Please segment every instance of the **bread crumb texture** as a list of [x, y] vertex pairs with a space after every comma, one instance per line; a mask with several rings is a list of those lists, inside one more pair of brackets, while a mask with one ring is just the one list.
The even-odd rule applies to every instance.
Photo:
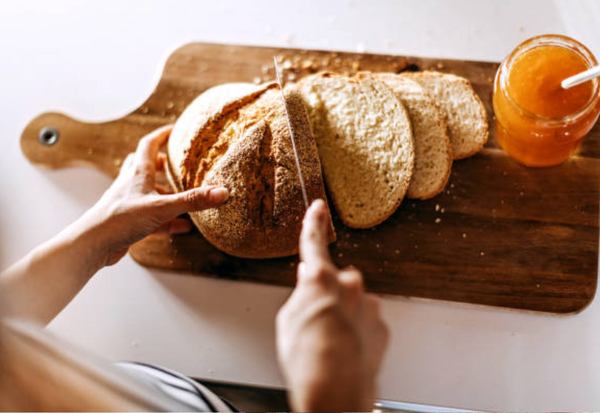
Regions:
[[302, 79], [299, 88], [306, 101], [325, 176], [327, 186], [339, 215], [346, 225], [356, 228], [367, 228], [379, 224], [392, 214], [399, 205], [407, 190], [414, 164], [414, 151], [411, 125], [405, 108], [386, 85], [372, 76], [350, 77], [328, 73], [322, 73]]
[[415, 166], [407, 196], [414, 199], [428, 199], [442, 191], [449, 179], [452, 165], [452, 147], [448, 136], [446, 124], [435, 104], [428, 94], [417, 82], [393, 73], [380, 73], [376, 76], [388, 85], [394, 92], [396, 96], [404, 105], [408, 111], [413, 129], [415, 145]]
[[480, 99], [467, 79], [450, 74], [428, 71], [421, 72], [410, 72], [402, 73], [401, 76], [409, 78], [419, 83], [430, 95], [437, 105], [447, 125], [454, 159], [462, 159], [473, 155], [479, 151], [488, 140], [488, 127], [486, 111]]

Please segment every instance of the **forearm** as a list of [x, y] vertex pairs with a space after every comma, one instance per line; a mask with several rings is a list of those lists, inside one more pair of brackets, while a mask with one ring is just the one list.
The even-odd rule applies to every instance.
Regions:
[[78, 220], [54, 238], [40, 246], [19, 262], [0, 274], [0, 303], [4, 314], [44, 323], [51, 321], [73, 298], [83, 287], [95, 272], [104, 266], [115, 264], [124, 256], [131, 245], [156, 231], [167, 231], [172, 234], [190, 231], [190, 221], [176, 219], [180, 214], [215, 207], [226, 201], [228, 194], [226, 188], [213, 186], [196, 188], [176, 194], [160, 194], [156, 186], [157, 166], [163, 170], [167, 158], [159, 156], [159, 151], [168, 138], [172, 126], [166, 126], [155, 131], [141, 139], [136, 152], [126, 157], [118, 177], [97, 204]]
[[98, 239], [97, 230], [86, 214], [50, 240], [39, 246], [18, 262], [0, 274], [0, 290], [2, 290], [4, 315], [31, 320], [45, 325], [51, 321], [74, 297], [83, 287], [95, 272], [104, 265], [102, 247]]

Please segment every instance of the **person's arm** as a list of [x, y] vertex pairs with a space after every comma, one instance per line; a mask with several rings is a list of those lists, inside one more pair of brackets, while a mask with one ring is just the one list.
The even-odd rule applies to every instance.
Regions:
[[349, 268], [341, 270], [335, 267], [330, 258], [327, 246], [328, 215], [323, 200], [316, 200], [305, 215], [300, 241], [300, 252], [301, 262], [298, 268], [296, 289], [277, 315], [277, 346], [279, 360], [289, 389], [291, 406], [294, 411], [372, 411], [376, 393], [376, 380], [388, 339], [388, 330], [380, 315], [378, 299], [374, 296], [365, 293], [361, 273], [355, 269]]
[[175, 218], [186, 212], [214, 207], [225, 201], [228, 196], [227, 189], [218, 187], [204, 187], [177, 194], [167, 194], [165, 190], [155, 187], [155, 170], [164, 168], [165, 157], [158, 152], [169, 137], [171, 126], [156, 130], [141, 140], [136, 152], [127, 157], [116, 180], [99, 201], [79, 219], [53, 238], [38, 247], [21, 260], [0, 274], [0, 288], [3, 304], [3, 316], [12, 316], [46, 324], [52, 320], [73, 298], [96, 272], [104, 266], [114, 264], [122, 258], [133, 243], [158, 230], [176, 233], [189, 231], [191, 227], [189, 220]]

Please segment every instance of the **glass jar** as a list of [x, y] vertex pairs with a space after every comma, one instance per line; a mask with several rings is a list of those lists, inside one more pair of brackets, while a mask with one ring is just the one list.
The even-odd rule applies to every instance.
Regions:
[[594, 125], [600, 112], [600, 90], [598, 78], [566, 90], [560, 86], [560, 81], [575, 74], [597, 65], [595, 57], [584, 45], [569, 37], [558, 35], [542, 35], [527, 40], [518, 46], [503, 62], [498, 69], [494, 83], [493, 104], [496, 120], [497, 139], [502, 148], [513, 158], [524, 165], [538, 167], [557, 165], [566, 160], [580, 145], [584, 137]]

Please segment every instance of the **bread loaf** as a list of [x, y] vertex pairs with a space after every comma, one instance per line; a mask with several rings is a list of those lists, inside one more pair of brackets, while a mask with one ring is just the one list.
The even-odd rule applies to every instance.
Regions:
[[[215, 87], [200, 95], [184, 112], [175, 124], [168, 145], [168, 174], [173, 186], [180, 191], [203, 185], [221, 185], [229, 189], [230, 197], [226, 203], [214, 209], [190, 213], [191, 218], [205, 238], [222, 251], [235, 256], [247, 258], [266, 258], [288, 256], [298, 252], [298, 240], [305, 208], [280, 91], [275, 83], [259, 86], [248, 84], [229, 84]], [[309, 200], [325, 197], [319, 156], [302, 98], [295, 89], [287, 89], [286, 98]], [[332, 242], [335, 238], [332, 225], [329, 238]]]
[[427, 199], [433, 197], [443, 190], [450, 176], [452, 164], [452, 147], [448, 136], [446, 124], [435, 104], [424, 89], [417, 82], [393, 73], [377, 73], [377, 78], [385, 82], [394, 92], [407, 109], [410, 117], [413, 129], [415, 146], [415, 166], [408, 190], [407, 197], [415, 199]]
[[329, 73], [321, 73], [302, 79], [298, 85], [307, 105], [325, 176], [326, 183], [334, 204], [343, 222], [352, 228], [368, 228], [381, 223], [395, 211], [406, 193], [413, 170], [414, 154], [412, 131], [407, 111], [386, 85], [372, 76], [350, 77]]
[[469, 81], [462, 77], [450, 74], [428, 71], [421, 72], [405, 72], [400, 75], [409, 78], [417, 82], [426, 89], [437, 105], [447, 125], [454, 159], [462, 159], [473, 155], [482, 149], [488, 138], [488, 125], [486, 111], [480, 99], [473, 89]]

